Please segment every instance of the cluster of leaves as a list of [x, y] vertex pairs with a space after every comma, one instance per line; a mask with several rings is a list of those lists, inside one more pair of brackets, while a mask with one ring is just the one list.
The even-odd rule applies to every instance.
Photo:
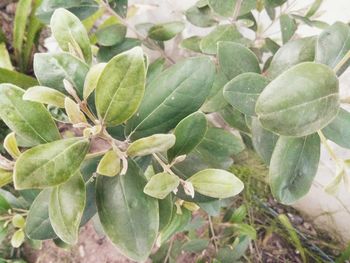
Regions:
[[[160, 24], [144, 23], [131, 27], [125, 19], [127, 15], [127, 1], [117, 0], [104, 1], [84, 0], [71, 1], [43, 0], [36, 11], [37, 18], [50, 25], [51, 31], [61, 50], [55, 53], [39, 53], [34, 56], [33, 67], [37, 83], [20, 87], [9, 83], [0, 84], [0, 117], [12, 131], [5, 139], [3, 144], [8, 156], [0, 159], [0, 185], [16, 189], [20, 202], [7, 192], [0, 218], [6, 231], [10, 221], [17, 229], [12, 238], [14, 247], [18, 247], [26, 239], [33, 241], [52, 239], [59, 245], [77, 243], [79, 227], [87, 223], [96, 213], [105, 233], [124, 255], [136, 261], [146, 260], [155, 244], [163, 249], [174, 234], [186, 228], [193, 212], [200, 207], [207, 211], [225, 199], [235, 196], [243, 190], [243, 182], [227, 169], [232, 165], [232, 156], [245, 150], [243, 142], [252, 146], [270, 168], [269, 180], [273, 194], [278, 201], [287, 204], [293, 203], [308, 192], [317, 170], [320, 154], [320, 139], [329, 149], [339, 168], [339, 174], [327, 189], [334, 192], [342, 179], [347, 183], [346, 163], [335, 156], [327, 143], [327, 138], [344, 147], [349, 147], [347, 125], [350, 113], [340, 107], [338, 78], [349, 64], [350, 26], [339, 22], [329, 26], [313, 18], [322, 1], [317, 0], [305, 13], [287, 14], [288, 5], [286, 0], [201, 0], [184, 13], [188, 21], [198, 27], [214, 27], [207, 36], [193, 36], [182, 41], [180, 46], [200, 55], [175, 62], [165, 54], [165, 43], [184, 30], [185, 22], [179, 21]], [[271, 17], [271, 24], [280, 21], [283, 47], [264, 35], [253, 12], [266, 12]], [[236, 248], [241, 251], [255, 235], [255, 231], [241, 220], [233, 223], [239, 233], [230, 246], [230, 256]], [[296, 31], [299, 23], [325, 28], [318, 37], [296, 38]], [[208, 122], [207, 114], [216, 113], [240, 133], [241, 138]], [[141, 46], [158, 51], [162, 57], [150, 63]], [[253, 41], [242, 34], [241, 29], [253, 31], [256, 37]], [[26, 220], [19, 226], [14, 218], [19, 216]], [[276, 15], [277, 6], [286, 12]], [[128, 31], [137, 38], [125, 37]], [[209, 245], [200, 240], [199, 246]], [[65, 128], [60, 131], [57, 124]]]

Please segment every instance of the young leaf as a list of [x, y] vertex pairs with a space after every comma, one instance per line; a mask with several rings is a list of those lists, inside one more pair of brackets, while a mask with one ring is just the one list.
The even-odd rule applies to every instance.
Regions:
[[309, 190], [317, 171], [320, 155], [320, 141], [317, 133], [309, 136], [296, 138], [290, 137], [280, 137], [277, 143], [270, 162], [269, 180], [272, 192], [275, 198], [280, 202], [286, 204], [291, 204], [303, 197]]
[[11, 171], [5, 170], [1, 168], [0, 169], [0, 187], [2, 187], [12, 182], [13, 178], [13, 172]]
[[190, 177], [187, 181], [192, 183], [196, 191], [204, 195], [216, 198], [226, 198], [234, 196], [238, 194], [243, 190], [244, 186], [241, 180], [231, 173], [224, 170], [214, 169], [207, 169], [197, 173]]
[[78, 232], [80, 223], [85, 205], [85, 200], [86, 190], [84, 181], [79, 171], [77, 173], [64, 183], [54, 188], [51, 193], [49, 207], [49, 215], [50, 221], [54, 230], [58, 237], [66, 243], [71, 244], [76, 244], [78, 237]]
[[0, 117], [12, 131], [32, 145], [58, 140], [60, 136], [57, 128], [49, 113], [44, 106], [38, 103], [23, 100], [22, 98], [24, 91], [16, 86], [9, 84], [0, 84]]
[[127, 152], [128, 156], [132, 157], [139, 156], [143, 156], [148, 155], [154, 153], [162, 152], [166, 151], [172, 147], [175, 143], [176, 137], [172, 134], [156, 134], [151, 136], [140, 139], [139, 139], [134, 142], [128, 147]]
[[41, 188], [56, 186], [68, 180], [79, 168], [89, 149], [89, 140], [82, 138], [69, 138], [37, 146], [26, 151], [17, 159], [14, 171], [14, 184], [16, 189]]
[[15, 159], [17, 159], [20, 155], [21, 153], [18, 148], [16, 137], [14, 132], [11, 132], [5, 137], [3, 145], [6, 151]]
[[282, 38], [283, 44], [287, 43], [293, 36], [297, 29], [297, 25], [295, 19], [291, 18], [289, 15], [285, 14], [280, 17], [280, 25], [282, 36]]
[[73, 48], [74, 53], [80, 58], [85, 60], [89, 65], [92, 59], [92, 55], [89, 38], [84, 26], [79, 19], [75, 15], [63, 8], [56, 9], [51, 18], [50, 25], [52, 33], [54, 37], [63, 51], [71, 52], [71, 48]]
[[30, 207], [28, 215], [26, 221], [25, 234], [26, 232], [27, 237], [33, 240], [45, 240], [55, 238], [57, 237], [51, 225], [49, 217], [49, 204], [51, 192], [51, 189], [45, 189], [38, 195]]
[[100, 76], [96, 88], [96, 107], [99, 115], [107, 126], [115, 126], [122, 123], [131, 117], [137, 110], [144, 94], [146, 73], [142, 50], [139, 46], [128, 51], [118, 55], [108, 62]]
[[218, 42], [218, 58], [220, 67], [227, 77], [230, 80], [243, 73], [247, 72], [251, 72], [260, 73], [260, 68], [258, 60], [254, 53], [247, 48], [242, 45], [236, 43], [230, 42]]
[[200, 112], [195, 112], [184, 119], [177, 125], [175, 129], [174, 134], [176, 138], [176, 141], [172, 148], [169, 149], [167, 154], [170, 161], [174, 159], [177, 156], [188, 154], [190, 152], [202, 141], [207, 130], [207, 120], [204, 114]]
[[98, 63], [100, 64], [93, 65], [90, 69], [86, 76], [84, 83], [83, 96], [83, 98], [85, 101], [96, 88], [97, 84], [102, 72], [104, 69], [106, 65], [106, 63]]
[[87, 123], [86, 117], [85, 116], [80, 110], [80, 108], [78, 104], [68, 97], [66, 97], [64, 102], [65, 110], [69, 119], [69, 121], [73, 124], [83, 123]]
[[177, 35], [178, 33], [182, 32], [185, 26], [183, 22], [180, 22], [176, 21], [174, 22], [170, 22], [162, 24], [155, 25], [150, 28], [148, 32], [148, 37], [155, 40], [162, 41], [166, 41], [171, 39]]
[[269, 84], [260, 95], [256, 104], [256, 112], [261, 123], [264, 128], [281, 135], [290, 136], [305, 136], [313, 133], [325, 127], [334, 119], [338, 112], [339, 108], [339, 101], [338, 80], [334, 72], [327, 66], [310, 62], [306, 62], [297, 65], [283, 73]]
[[26, 221], [25, 220], [23, 216], [19, 214], [17, 214], [13, 216], [12, 220], [12, 224], [14, 227], [23, 229], [25, 226]]
[[23, 96], [23, 100], [25, 100], [32, 101], [55, 106], [60, 108], [64, 108], [65, 95], [62, 93], [54, 89], [42, 86], [34, 86], [25, 91], [24, 95]]
[[129, 120], [126, 127], [126, 131], [132, 139], [148, 136], [157, 133], [165, 133], [173, 128], [185, 117], [199, 109], [205, 100], [211, 88], [215, 72], [215, 66], [209, 58], [205, 57], [198, 57], [184, 60], [184, 61], [177, 63], [164, 71], [147, 86], [143, 100], [137, 113], [133, 118]]
[[175, 190], [176, 190], [179, 185], [180, 181], [178, 177], [174, 175], [168, 173], [162, 172], [164, 173], [159, 173], [155, 175], [153, 175], [144, 188], [144, 193], [155, 198], [162, 199], [163, 199], [170, 193]]
[[19, 248], [23, 243], [25, 239], [25, 235], [23, 230], [21, 229], [20, 229], [16, 231], [13, 235], [11, 239], [11, 243], [12, 247], [17, 248]]
[[120, 171], [121, 170], [121, 166], [120, 161], [121, 161], [119, 157], [115, 151], [111, 150], [112, 151], [108, 151], [102, 158], [98, 165], [96, 173], [106, 176], [113, 176], [117, 175]]
[[258, 98], [263, 89], [268, 85], [269, 81], [263, 76], [259, 74], [255, 73], [243, 73], [233, 79], [225, 85], [223, 93], [224, 98], [234, 107], [243, 113], [249, 116], [255, 116], [255, 105]]
[[103, 227], [104, 231], [110, 239], [119, 249], [123, 254], [136, 261], [144, 261], [148, 258], [157, 236], [159, 224], [159, 220], [158, 203], [157, 199], [150, 197], [143, 193], [143, 189], [147, 182], [137, 165], [131, 160], [128, 161], [128, 170], [126, 174], [122, 176], [108, 177], [102, 176], [97, 178], [96, 195], [96, 201], [100, 220]]

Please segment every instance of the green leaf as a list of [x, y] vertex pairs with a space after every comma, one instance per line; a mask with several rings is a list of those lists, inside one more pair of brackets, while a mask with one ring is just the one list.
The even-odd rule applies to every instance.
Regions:
[[[233, 16], [238, 0], [209, 0], [208, 2], [209, 6], [213, 9], [214, 12], [224, 17], [229, 17]], [[250, 12], [251, 10], [256, 8], [256, 0], [245, 0], [241, 2], [239, 15], [243, 15]]]
[[29, 211], [26, 221], [25, 234], [26, 232], [27, 237], [33, 240], [45, 240], [49, 239], [56, 238], [56, 235], [51, 225], [49, 217], [49, 204], [51, 192], [51, 189], [45, 189], [38, 195], [32, 204]]
[[176, 22], [171, 22], [155, 25], [150, 28], [148, 32], [148, 37], [155, 40], [160, 41], [166, 41], [171, 39], [184, 30], [185, 26], [183, 22], [175, 21]]
[[51, 193], [49, 207], [49, 215], [50, 221], [54, 230], [58, 237], [66, 243], [71, 244], [76, 244], [78, 237], [78, 232], [85, 205], [86, 190], [84, 181], [79, 171], [77, 173], [64, 183], [54, 188]]
[[11, 207], [9, 203], [5, 197], [0, 193], [0, 214], [2, 214], [7, 213], [10, 208], [11, 210]]
[[268, 50], [272, 53], [274, 54], [280, 49], [280, 45], [278, 44], [270, 38], [266, 38], [265, 41], [265, 45]]
[[12, 247], [17, 248], [19, 248], [23, 243], [25, 239], [25, 235], [23, 230], [21, 229], [20, 229], [16, 231], [13, 235], [11, 239], [11, 243]]
[[7, 69], [3, 68], [0, 68], [0, 83], [10, 83], [21, 87], [25, 89], [26, 88], [38, 85], [38, 81], [36, 79], [21, 73]]
[[13, 159], [17, 159], [21, 153], [18, 147], [17, 141], [14, 132], [10, 132], [5, 138], [3, 144], [3, 146], [8, 153], [10, 154]]
[[282, 74], [270, 83], [263, 91], [258, 99], [256, 106], [256, 112], [261, 123], [264, 128], [281, 135], [290, 136], [305, 136], [313, 133], [325, 127], [334, 119], [338, 112], [339, 108], [339, 99], [338, 80], [334, 72], [327, 66], [310, 62], [304, 62], [290, 69]]
[[86, 76], [84, 83], [83, 96], [83, 98], [85, 101], [96, 88], [98, 81], [106, 65], [106, 63], [98, 63], [100, 64], [96, 64], [91, 67]]
[[39, 19], [44, 23], [48, 24], [52, 15], [57, 8], [64, 8], [76, 15], [80, 19], [84, 19], [88, 17], [94, 13], [100, 8], [97, 2], [93, 0], [76, 0], [72, 1], [50, 0], [42, 0], [41, 6], [37, 9], [36, 14]]
[[297, 25], [295, 19], [286, 14], [285, 14], [280, 17], [280, 25], [282, 36], [282, 40], [283, 44], [287, 43], [293, 36], [297, 29]]
[[305, 195], [309, 190], [316, 174], [320, 157], [320, 141], [317, 133], [309, 136], [296, 138], [288, 137], [282, 137], [278, 140], [270, 162], [269, 180], [272, 192], [275, 198], [280, 202], [286, 204], [291, 204], [295, 202]]
[[99, 163], [99, 164], [96, 171], [99, 174], [106, 176], [113, 176], [117, 175], [120, 171], [121, 169], [120, 158], [115, 151], [111, 150], [112, 151], [109, 151], [104, 155]]
[[[57, 128], [49, 113], [44, 106], [36, 102], [24, 101], [22, 98], [24, 91], [16, 86], [9, 84], [0, 84], [0, 116], [7, 126], [19, 136], [32, 145], [58, 140], [60, 136]], [[45, 125], [41, 124], [45, 123]]]
[[62, 93], [54, 89], [42, 86], [34, 86], [25, 91], [24, 95], [23, 96], [23, 100], [25, 100], [32, 101], [55, 106], [60, 108], [64, 108], [65, 95]]
[[24, 228], [25, 226], [26, 221], [25, 220], [23, 216], [19, 214], [15, 214], [12, 219], [12, 225], [17, 228]]
[[224, 88], [223, 95], [226, 101], [227, 101], [234, 107], [243, 113], [249, 116], [255, 116], [255, 105], [258, 98], [263, 89], [268, 85], [269, 81], [263, 76], [259, 74], [255, 73], [244, 73], [239, 75], [226, 84]]
[[236, 43], [228, 42], [219, 42], [218, 47], [218, 58], [220, 67], [227, 77], [230, 80], [243, 73], [247, 72], [251, 72], [260, 73], [260, 68], [258, 60], [254, 53], [247, 48], [242, 45]]
[[316, 14], [316, 13], [319, 9], [323, 2], [323, 0], [314, 0], [313, 4], [310, 7], [305, 16], [309, 18]]
[[66, 96], [65, 101], [65, 110], [69, 120], [72, 124], [87, 123], [87, 121], [85, 115], [82, 113], [78, 104], [70, 98]]
[[147, 84], [151, 82], [153, 80], [160, 75], [160, 74], [164, 69], [165, 65], [165, 61], [166, 62], [164, 58], [158, 58], [150, 64], [149, 65], [147, 71], [147, 77], [146, 75], [147, 80]]
[[194, 239], [187, 242], [182, 246], [182, 250], [187, 252], [194, 253], [199, 253], [207, 248], [209, 244], [209, 240], [205, 239]]
[[226, 107], [221, 111], [220, 112], [221, 117], [222, 117], [228, 125], [242, 132], [250, 134], [250, 128], [247, 126], [245, 118], [245, 117], [246, 116], [236, 109], [230, 106], [227, 107]]
[[218, 22], [215, 18], [209, 6], [207, 5], [205, 6], [200, 8], [197, 6], [192, 6], [191, 8], [187, 9], [185, 13], [186, 17], [187, 20], [192, 24], [199, 27], [210, 27], [216, 25]]
[[96, 107], [99, 115], [107, 126], [115, 126], [122, 123], [131, 117], [137, 110], [144, 94], [146, 73], [142, 50], [139, 46], [131, 50], [118, 55], [108, 62], [101, 74], [96, 87]]
[[2, 187], [12, 182], [13, 178], [13, 171], [11, 171], [5, 170], [0, 168], [0, 187]]
[[216, 198], [226, 198], [234, 196], [238, 194], [243, 190], [244, 186], [241, 180], [231, 173], [224, 170], [214, 169], [207, 169], [197, 173], [190, 177], [187, 181], [191, 182], [196, 191], [204, 195]]
[[194, 36], [187, 38], [181, 41], [180, 46], [180, 47], [191, 51], [198, 52], [200, 53], [201, 51], [200, 47], [200, 43], [202, 39], [201, 37], [197, 36]]
[[177, 63], [164, 71], [147, 86], [143, 100], [136, 115], [128, 121], [126, 128], [126, 132], [133, 139], [148, 136], [157, 133], [165, 133], [176, 126], [183, 118], [196, 111], [201, 107], [211, 88], [215, 72], [215, 66], [209, 58], [205, 57], [198, 57], [184, 60], [184, 61]]
[[112, 46], [106, 47], [103, 46], [99, 48], [97, 55], [97, 58], [99, 62], [107, 62], [114, 57], [119, 54], [135, 47], [141, 45], [141, 41], [137, 39], [131, 38], [125, 38], [124, 41], [118, 44]]
[[294, 40], [289, 42], [285, 45], [280, 48], [276, 53], [273, 58], [266, 74], [269, 79], [274, 79], [283, 72], [296, 65], [303, 62], [310, 61], [314, 61], [315, 55], [315, 48], [316, 38], [314, 37], [301, 38], [303, 39]]
[[253, 240], [255, 240], [257, 238], [257, 234], [255, 229], [250, 225], [243, 223], [237, 223], [239, 224], [234, 224], [234, 230], [238, 232], [241, 235], [247, 236]]
[[135, 142], [131, 143], [127, 150], [127, 152], [128, 156], [132, 157], [139, 156], [144, 156], [155, 153], [167, 151], [169, 149], [174, 146], [176, 137], [172, 134], [156, 134], [151, 136], [136, 140]]
[[85, 77], [89, 70], [89, 66], [74, 56], [68, 53], [58, 53], [54, 54], [46, 53], [37, 53], [34, 57], [33, 68], [34, 66], [34, 72], [41, 86], [45, 86], [50, 87], [56, 89], [61, 92], [67, 94], [63, 82], [64, 79], [68, 80], [75, 88], [79, 96], [82, 97]]
[[[317, 40], [315, 61], [321, 63], [325, 64], [331, 67], [331, 68], [335, 68], [336, 66], [350, 50], [350, 26], [341, 22], [336, 22], [331, 26], [325, 29], [319, 36]], [[341, 75], [346, 69], [350, 65], [347, 62], [346, 65], [339, 70], [336, 75]]]
[[159, 206], [159, 229], [160, 233], [163, 229], [163, 228], [167, 226], [170, 221], [172, 217], [173, 213], [175, 213], [175, 207], [173, 203], [173, 197], [172, 195], [168, 195], [167, 197], [161, 200], [158, 200]]
[[17, 160], [15, 165], [14, 182], [16, 189], [41, 188], [55, 186], [68, 180], [79, 168], [89, 149], [89, 140], [82, 138], [71, 138], [55, 141], [50, 143], [39, 145], [24, 152]]
[[164, 173], [160, 173], [153, 175], [144, 188], [144, 193], [155, 198], [162, 199], [163, 199], [169, 194], [173, 191], [176, 190], [179, 185], [180, 181], [178, 177], [174, 175], [168, 173], [162, 172]]
[[96, 32], [96, 37], [99, 44], [103, 46], [112, 46], [121, 43], [125, 38], [127, 30], [127, 28], [122, 24], [114, 17], [109, 17], [98, 29]]
[[345, 148], [350, 148], [350, 113], [343, 109], [341, 107], [337, 115], [333, 121], [322, 130], [322, 131], [326, 138]]
[[14, 69], [12, 65], [9, 53], [6, 47], [6, 43], [0, 43], [0, 68], [3, 68], [12, 71]]
[[235, 42], [241, 42], [242, 40], [242, 36], [234, 25], [220, 25], [215, 28], [207, 35], [203, 37], [200, 43], [200, 48], [204, 53], [211, 54], [216, 54], [217, 52], [217, 46], [218, 42], [222, 41]]
[[128, 5], [128, 0], [110, 0], [109, 3], [110, 7], [119, 15], [123, 18], [125, 18], [127, 17]]
[[97, 182], [96, 191], [97, 195], [96, 200], [100, 220], [102, 224], [104, 231], [112, 242], [114, 243], [125, 256], [137, 261], [144, 261], [148, 258], [157, 236], [159, 224], [158, 202], [155, 198], [150, 197], [143, 193], [143, 189], [147, 182], [137, 165], [131, 160], [129, 160], [127, 173], [125, 175], [112, 177], [98, 177]]
[[288, 1], [286, 0], [266, 0], [265, 3], [268, 6], [274, 8], [282, 5], [286, 2]]
[[92, 60], [92, 55], [89, 38], [84, 26], [79, 19], [75, 15], [63, 8], [56, 9], [51, 18], [50, 25], [52, 33], [54, 37], [63, 51], [71, 52], [73, 48], [75, 55], [76, 55], [90, 64]]
[[176, 138], [176, 141], [172, 148], [169, 149], [167, 155], [170, 162], [177, 156], [184, 155], [190, 153], [202, 140], [207, 130], [207, 120], [204, 114], [200, 112], [195, 112], [182, 120], [175, 128], [174, 134]]
[[253, 146], [256, 152], [264, 162], [267, 165], [269, 165], [271, 158], [273, 152], [277, 141], [279, 137], [275, 134], [267, 130], [262, 127], [260, 122], [257, 118], [253, 118], [252, 123], [251, 131], [252, 135], [252, 140]]

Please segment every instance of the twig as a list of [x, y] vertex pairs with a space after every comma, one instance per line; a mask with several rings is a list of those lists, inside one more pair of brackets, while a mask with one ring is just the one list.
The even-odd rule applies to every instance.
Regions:
[[216, 237], [217, 238], [215, 233], [214, 230], [213, 224], [211, 218], [210, 214], [209, 216], [208, 214], [208, 220], [210, 228], [210, 230], [212, 234], [212, 238], [215, 249], [215, 252], [219, 251], [218, 250], [218, 246], [216, 241]]
[[334, 70], [337, 74], [338, 72], [345, 64], [346, 63], [347, 63], [350, 58], [350, 49], [346, 54], [334, 68]]
[[168, 259], [169, 261], [171, 251], [172, 249], [173, 244], [174, 240], [173, 238], [172, 238], [169, 244], [169, 248], [168, 248], [166, 256], [163, 262], [163, 263], [167, 263]]

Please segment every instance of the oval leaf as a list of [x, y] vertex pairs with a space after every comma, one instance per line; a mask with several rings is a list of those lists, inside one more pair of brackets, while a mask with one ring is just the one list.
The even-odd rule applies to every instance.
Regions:
[[163, 199], [169, 194], [173, 191], [176, 190], [180, 182], [179, 178], [177, 176], [167, 173], [159, 173], [151, 177], [147, 184], [144, 188], [144, 193], [155, 198], [162, 199]]
[[291, 204], [295, 202], [305, 195], [309, 190], [317, 171], [320, 155], [320, 141], [317, 133], [309, 136], [297, 138], [286, 137], [282, 137], [278, 140], [270, 162], [269, 179], [272, 192], [275, 198], [280, 202], [286, 204]]
[[25, 91], [24, 95], [23, 96], [23, 100], [25, 100], [32, 101], [55, 106], [60, 108], [64, 108], [64, 104], [65, 96], [64, 94], [54, 89], [42, 86], [34, 86]]
[[107, 176], [113, 176], [117, 175], [120, 171], [121, 170], [121, 166], [120, 161], [121, 161], [119, 157], [115, 151], [111, 150], [112, 151], [108, 151], [102, 158], [98, 165], [96, 173]]
[[152, 26], [149, 30], [148, 33], [148, 37], [155, 40], [162, 41], [166, 41], [171, 39], [177, 35], [178, 33], [182, 32], [185, 27], [183, 22], [170, 22], [166, 23]]
[[89, 149], [89, 140], [81, 138], [69, 138], [37, 146], [26, 151], [17, 159], [14, 170], [14, 183], [16, 189], [41, 188], [55, 186], [68, 180], [79, 168]]
[[83, 96], [83, 98], [85, 101], [96, 88], [97, 84], [102, 72], [104, 69], [106, 65], [106, 63], [98, 63], [100, 64], [93, 65], [90, 69], [86, 76], [84, 83]]
[[126, 175], [111, 177], [98, 177], [96, 189], [96, 201], [100, 220], [103, 227], [104, 231], [110, 239], [120, 250], [126, 256], [136, 261], [145, 261], [148, 257], [150, 253], [157, 236], [159, 224], [158, 202], [155, 198], [150, 197], [143, 193], [143, 189], [146, 184], [146, 180], [137, 166], [132, 160], [129, 160], [128, 169]]
[[128, 156], [132, 157], [139, 156], [143, 156], [155, 153], [166, 151], [170, 148], [175, 144], [176, 137], [174, 135], [170, 134], [156, 134], [151, 136], [140, 139], [134, 142], [128, 147], [127, 152]]
[[[127, 28], [123, 25], [115, 21], [107, 19], [100, 27], [96, 32], [96, 37], [99, 44], [103, 46], [112, 46], [120, 43], [124, 40], [127, 30]], [[109, 18], [113, 18], [115, 17], [111, 17]]]
[[258, 99], [256, 106], [256, 112], [263, 127], [278, 134], [288, 136], [303, 136], [311, 134], [327, 126], [336, 117], [339, 107], [339, 103], [338, 80], [334, 72], [326, 66], [319, 64], [309, 62], [305, 62], [293, 67], [272, 81], [264, 90]]

